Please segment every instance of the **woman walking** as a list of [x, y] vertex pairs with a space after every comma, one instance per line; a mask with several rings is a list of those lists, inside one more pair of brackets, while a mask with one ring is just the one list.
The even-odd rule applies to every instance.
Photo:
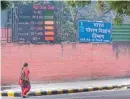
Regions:
[[30, 72], [28, 68], [28, 63], [24, 63], [24, 64], [21, 70], [21, 74], [19, 80], [19, 82], [18, 82], [21, 87], [21, 92], [22, 90], [21, 95], [24, 99], [25, 98], [26, 98], [27, 93], [29, 92], [31, 87], [30, 84], [29, 76]]

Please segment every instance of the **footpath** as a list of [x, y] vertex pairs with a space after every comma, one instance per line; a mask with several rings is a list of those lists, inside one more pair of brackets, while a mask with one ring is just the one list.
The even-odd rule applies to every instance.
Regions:
[[[43, 83], [35, 84], [31, 84], [31, 89], [29, 93], [28, 92], [28, 96], [35, 96], [46, 95], [63, 94], [71, 93], [84, 92], [98, 91], [111, 90], [125, 89], [129, 89], [130, 83], [130, 78], [123, 78], [121, 79], [117, 79], [101, 80], [84, 81], [74, 81], [68, 82], [52, 83]], [[20, 97], [20, 95], [21, 89], [19, 85], [10, 85], [6, 86], [1, 86], [1, 90], [0, 94], [1, 96], [16, 97]]]

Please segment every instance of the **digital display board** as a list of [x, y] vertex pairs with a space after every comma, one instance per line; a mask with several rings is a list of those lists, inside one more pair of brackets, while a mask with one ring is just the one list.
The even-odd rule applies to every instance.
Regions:
[[54, 41], [55, 39], [55, 23], [54, 18], [55, 20], [54, 15], [54, 7], [51, 5], [18, 5], [18, 41], [20, 42], [27, 43], [25, 42], [32, 43], [40, 43], [48, 41]]

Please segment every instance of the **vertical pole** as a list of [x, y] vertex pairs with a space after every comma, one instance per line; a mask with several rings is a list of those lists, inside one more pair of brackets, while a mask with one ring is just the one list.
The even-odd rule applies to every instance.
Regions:
[[16, 24], [16, 8], [14, 6], [14, 29], [15, 33], [14, 31], [15, 43], [16, 41], [16, 27], [17, 29]]
[[12, 20], [12, 42], [14, 42], [14, 8], [11, 8]]
[[8, 17], [7, 26], [7, 43], [10, 43], [11, 42], [10, 39], [9, 35], [10, 31], [11, 26], [10, 28], [11, 23], [10, 18], [11, 20], [12, 13], [12, 9], [9, 9], [8, 14], [7, 12]]
[[13, 16], [12, 7], [11, 9], [11, 32], [12, 36], [11, 34], [12, 38], [10, 40], [14, 41], [13, 40]]
[[62, 39], [63, 41], [63, 37], [62, 26], [62, 22], [61, 18], [63, 13], [63, 4], [61, 0], [61, 12], [60, 17], [60, 21], [61, 33]]
[[18, 39], [18, 8], [16, 6], [15, 11], [15, 41], [19, 40]]

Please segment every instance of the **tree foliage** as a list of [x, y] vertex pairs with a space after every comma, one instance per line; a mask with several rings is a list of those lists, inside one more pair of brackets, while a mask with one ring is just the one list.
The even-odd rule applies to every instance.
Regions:
[[41, 3], [40, 1], [35, 1], [37, 0], [33, 1], [29, 1], [31, 0], [27, 1], [1, 1], [1, 10], [5, 10], [11, 7], [13, 3], [14, 4], [28, 4]]
[[123, 15], [125, 15], [130, 16], [130, 1], [106, 1], [98, 0], [98, 3], [97, 1], [99, 9], [102, 10], [103, 13], [105, 14], [109, 12], [110, 11], [114, 11], [116, 14], [116, 16], [113, 20], [113, 21], [115, 24], [119, 24], [123, 22]]
[[[73, 31], [72, 32], [75, 30], [77, 30], [77, 25], [76, 27], [77, 21], [77, 17], [79, 13], [79, 9], [80, 10], [86, 6], [91, 3], [91, 0], [81, 1], [71, 0], [67, 0], [69, 1], [65, 1], [67, 8], [68, 8], [71, 15], [72, 22], [72, 26], [73, 30], [72, 28]], [[73, 34], [76, 41], [77, 37], [77, 32], [75, 31]], [[71, 33], [71, 34], [72, 34], [72, 33]]]
[[72, 19], [74, 22], [77, 16], [78, 12], [78, 10], [79, 10], [83, 8], [87, 5], [91, 3], [91, 0], [83, 1], [67, 0], [69, 1], [66, 1], [67, 5], [68, 9], [69, 8], [72, 18]]
[[7, 1], [1, 1], [1, 10], [5, 10], [9, 8], [10, 6], [11, 8], [11, 2]]
[[78, 1], [72, 0], [68, 0], [67, 2], [69, 6], [74, 7], [83, 7], [90, 3], [91, 1], [92, 0], [82, 1]]
[[116, 11], [117, 13], [121, 15], [121, 14], [125, 14], [129, 16], [130, 16], [130, 1], [107, 1], [110, 6], [111, 9]]

